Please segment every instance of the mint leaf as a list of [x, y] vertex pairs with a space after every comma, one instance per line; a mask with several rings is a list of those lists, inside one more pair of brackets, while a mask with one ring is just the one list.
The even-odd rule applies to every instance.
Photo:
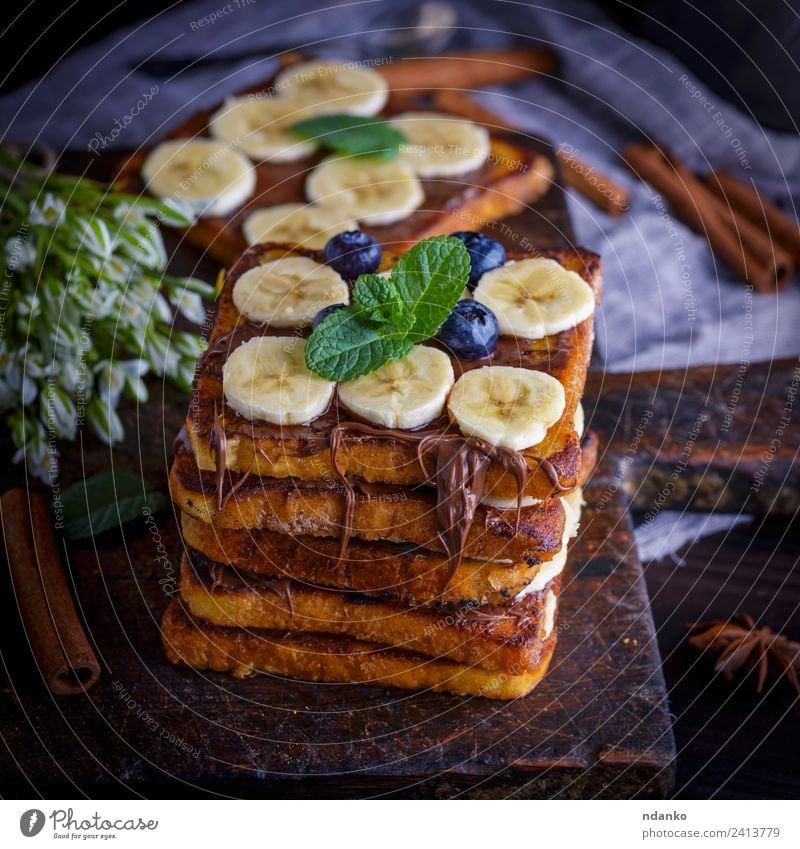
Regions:
[[391, 275], [399, 296], [414, 317], [411, 337], [414, 342], [420, 342], [434, 335], [464, 291], [470, 271], [470, 259], [463, 242], [453, 237], [439, 236], [422, 241], [399, 259]]
[[139, 517], [146, 506], [153, 514], [164, 508], [166, 500], [162, 492], [153, 489], [140, 475], [125, 469], [109, 469], [72, 484], [63, 490], [60, 497], [63, 522], [63, 533], [69, 539], [79, 539], [97, 535]]
[[372, 321], [393, 325], [398, 330], [409, 331], [413, 323], [413, 316], [408, 312], [393, 280], [376, 274], [366, 274], [360, 276], [355, 283], [353, 293], [354, 302], [361, 306]]
[[416, 344], [434, 335], [464, 291], [470, 271], [469, 255], [462, 241], [453, 237], [441, 236], [423, 240], [400, 259], [388, 277], [373, 274], [361, 275], [353, 287], [353, 304], [331, 314], [316, 327], [308, 339], [305, 351], [306, 366], [313, 372], [329, 380], [346, 381], [375, 371], [386, 363], [406, 356]]
[[385, 363], [404, 357], [412, 350], [413, 344], [406, 332], [399, 331], [391, 325], [382, 325], [369, 319], [365, 310], [357, 305], [351, 305], [332, 314], [322, 321], [308, 339], [305, 351], [306, 364], [311, 371], [329, 380], [336, 381], [351, 380], [376, 370]]
[[399, 152], [400, 145], [408, 141], [402, 133], [380, 118], [337, 114], [317, 116], [294, 124], [290, 129], [302, 138], [316, 141], [320, 145], [336, 152], [353, 156], [371, 156], [386, 160], [395, 159]]

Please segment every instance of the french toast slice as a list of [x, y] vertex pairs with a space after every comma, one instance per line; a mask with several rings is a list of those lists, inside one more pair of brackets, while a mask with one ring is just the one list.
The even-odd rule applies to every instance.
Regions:
[[[263, 478], [227, 472], [227, 489], [220, 502], [216, 474], [198, 469], [191, 452], [178, 449], [170, 473], [169, 483], [172, 500], [185, 513], [197, 520], [222, 528], [266, 529], [281, 534], [340, 538], [345, 524], [345, 493], [338, 481], [305, 481], [286, 478]], [[542, 561], [550, 560], [560, 549], [565, 523], [565, 510], [559, 498], [552, 498], [521, 510], [518, 524], [515, 510], [500, 510], [478, 505], [463, 550], [463, 557], [518, 562], [532, 558]], [[389, 485], [356, 483], [351, 531], [358, 539], [409, 543], [437, 552], [447, 551], [438, 531], [435, 490], [430, 487], [394, 487]]]
[[276, 677], [309, 681], [395, 687], [410, 690], [429, 690], [463, 696], [473, 696], [504, 700], [514, 699], [528, 694], [545, 675], [556, 644], [555, 631], [541, 643], [536, 668], [513, 674], [495, 672], [441, 658], [434, 658], [347, 637], [316, 633], [292, 633], [284, 631], [248, 630], [216, 626], [192, 617], [178, 598], [171, 600], [162, 620], [162, 639], [168, 659], [197, 669], [227, 672], [241, 678], [260, 672]]
[[[322, 480], [335, 477], [329, 448], [325, 443], [335, 425], [353, 417], [336, 402], [310, 425], [278, 427], [244, 418], [225, 404], [221, 373], [228, 355], [245, 340], [274, 332], [248, 321], [237, 311], [232, 298], [233, 285], [245, 271], [271, 259], [296, 254], [322, 259], [317, 253], [275, 245], [262, 245], [249, 249], [231, 269], [219, 297], [217, 313], [208, 348], [198, 364], [185, 433], [201, 469], [215, 469], [215, 454], [211, 446], [215, 424], [225, 434], [225, 464], [228, 469], [277, 478], [292, 477], [302, 480]], [[582, 396], [593, 340], [592, 317], [568, 330], [533, 342], [503, 335], [492, 358], [479, 361], [466, 361], [451, 357], [456, 377], [468, 369], [488, 365], [508, 365], [545, 371], [560, 381], [565, 389], [566, 402], [563, 417], [550, 428], [542, 442], [523, 451], [529, 470], [524, 495], [544, 499], [577, 486], [580, 465], [580, 446], [574, 423], [577, 406]], [[339, 449], [338, 464], [342, 472], [372, 482], [412, 485], [425, 483], [426, 477], [418, 461], [416, 447], [386, 435], [349, 437]], [[602, 282], [598, 255], [579, 249], [549, 249], [538, 252], [540, 256], [555, 259], [567, 268], [580, 274], [599, 299]], [[507, 499], [516, 495], [516, 479], [495, 462], [488, 469], [485, 492]], [[445, 416], [424, 429], [458, 432]], [[394, 265], [395, 256], [384, 255], [384, 270]], [[523, 259], [531, 254], [510, 251], [509, 259]], [[299, 328], [299, 335], [308, 335], [308, 328]], [[285, 329], [273, 333], [286, 335]]]
[[[491, 135], [489, 155], [483, 165], [469, 173], [449, 178], [425, 179], [421, 180], [425, 198], [422, 207], [395, 224], [362, 227], [383, 246], [396, 250], [405, 250], [422, 239], [463, 229], [464, 221], [492, 222], [522, 211], [543, 197], [554, 183], [555, 171], [552, 149], [544, 142], [520, 133], [493, 131]], [[232, 264], [248, 247], [242, 231], [243, 221], [254, 211], [280, 204], [306, 202], [305, 182], [309, 174], [326, 154], [320, 153], [308, 158], [289, 163], [254, 162], [256, 182], [254, 193], [244, 205], [229, 215], [200, 218], [186, 233], [187, 240], [226, 266]], [[139, 193], [145, 190], [140, 170], [152, 149], [139, 149], [124, 163], [114, 183], [122, 190]], [[205, 134], [210, 120], [221, 104], [212, 108], [200, 111], [168, 134], [165, 140], [202, 138]], [[268, 81], [245, 95], [269, 89], [272, 82]], [[388, 116], [399, 111], [390, 103], [383, 113]]]
[[414, 607], [365, 596], [351, 591], [312, 588], [287, 579], [279, 580], [240, 571], [213, 562], [196, 552], [186, 552], [182, 560], [180, 591], [182, 600], [193, 616], [219, 626], [342, 634], [356, 639], [388, 645], [431, 656], [442, 657], [499, 672], [529, 671], [538, 667], [541, 644], [554, 628], [560, 576], [556, 576], [540, 591], [529, 593], [510, 604], [476, 608]]
[[263, 575], [289, 578], [312, 587], [354, 590], [364, 594], [411, 604], [448, 603], [456, 605], [498, 603], [511, 598], [523, 589], [538, 573], [540, 565], [535, 559], [517, 564], [463, 558], [452, 574], [447, 555], [427, 551], [417, 546], [350, 539], [346, 559], [338, 560], [339, 541], [333, 538], [295, 537], [260, 529], [229, 529], [219, 528], [182, 514], [182, 532], [184, 543], [212, 560]]
[[[181, 519], [183, 540], [187, 546], [205, 555], [208, 559], [247, 571], [279, 578], [291, 578], [303, 584], [324, 588], [351, 589], [361, 593], [415, 605], [434, 603], [460, 605], [498, 604], [509, 600], [541, 574], [540, 563], [534, 560], [510, 564], [464, 558], [452, 574], [447, 557], [415, 546], [351, 539], [345, 559], [339, 559], [339, 543], [337, 539], [306, 536], [292, 537], [266, 530], [218, 528], [184, 514]], [[597, 437], [590, 431], [583, 439], [581, 487], [585, 484], [595, 466]], [[582, 493], [580, 487], [565, 497], [570, 503], [570, 532], [575, 533], [579, 519]], [[559, 565], [555, 562], [564, 555], [562, 550], [548, 562], [548, 568]]]

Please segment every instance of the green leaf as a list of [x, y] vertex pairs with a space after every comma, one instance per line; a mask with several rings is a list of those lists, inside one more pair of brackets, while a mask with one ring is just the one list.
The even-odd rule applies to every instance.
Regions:
[[58, 518], [63, 518], [63, 533], [69, 539], [79, 539], [97, 535], [141, 516], [145, 507], [155, 514], [166, 506], [165, 496], [160, 491], [153, 489], [142, 477], [126, 469], [109, 469], [66, 487], [61, 494], [61, 512]]
[[463, 292], [469, 276], [470, 259], [462, 240], [447, 236], [439, 236], [422, 241], [400, 258], [392, 271], [391, 277], [397, 289], [398, 295], [414, 318], [411, 337], [414, 342], [421, 342], [435, 334]]
[[366, 274], [360, 276], [354, 284], [353, 295], [354, 300], [367, 315], [369, 319], [380, 323], [391, 324], [398, 330], [410, 330], [413, 323], [413, 318], [408, 311], [392, 279], [375, 274]]
[[373, 372], [386, 363], [406, 356], [415, 344], [433, 336], [463, 292], [469, 275], [470, 263], [466, 249], [459, 239], [443, 236], [423, 240], [400, 259], [388, 277], [373, 274], [360, 276], [353, 287], [353, 305], [333, 313], [320, 323], [309, 337], [305, 352], [306, 364], [311, 371], [330, 380], [346, 381]]
[[293, 124], [291, 129], [302, 138], [316, 141], [319, 145], [339, 153], [354, 156], [371, 156], [386, 160], [395, 159], [399, 152], [400, 145], [406, 143], [408, 139], [402, 133], [380, 118], [338, 114], [318, 116]]
[[309, 338], [305, 350], [306, 364], [311, 371], [329, 380], [336, 381], [350, 380], [374, 371], [387, 362], [405, 357], [411, 350], [413, 345], [406, 332], [401, 332], [389, 325], [381, 325], [370, 320], [363, 309], [356, 304], [335, 312], [322, 321]]

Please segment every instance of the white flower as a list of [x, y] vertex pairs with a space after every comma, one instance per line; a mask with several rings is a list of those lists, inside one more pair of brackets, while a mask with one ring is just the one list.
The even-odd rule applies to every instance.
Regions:
[[36, 249], [32, 239], [25, 237], [21, 234], [17, 234], [6, 241], [5, 248], [5, 260], [6, 266], [10, 271], [21, 270], [31, 267], [35, 261], [36, 255]]
[[60, 224], [64, 217], [66, 206], [62, 200], [53, 196], [51, 192], [47, 192], [41, 201], [32, 203], [30, 209], [30, 220], [31, 224], [54, 228]]
[[101, 218], [97, 217], [90, 219], [80, 219], [82, 231], [81, 249], [88, 251], [103, 260], [107, 260], [112, 254], [114, 246], [114, 240], [105, 223]]
[[172, 299], [179, 312], [190, 321], [197, 325], [203, 325], [206, 319], [206, 312], [201, 295], [186, 288], [179, 295], [173, 295]]
[[104, 402], [110, 402], [112, 407], [116, 407], [126, 383], [126, 373], [119, 363], [114, 363], [109, 360], [103, 360], [95, 366], [96, 383], [99, 396]]
[[74, 402], [64, 391], [51, 382], [48, 386], [45, 397], [48, 423], [52, 425], [58, 437], [70, 440], [74, 440], [77, 429], [77, 413]]
[[119, 368], [125, 373], [125, 383], [126, 387], [132, 396], [139, 402], [146, 402], [148, 399], [148, 391], [142, 377], [148, 373], [149, 369], [148, 363], [143, 359], [133, 359], [118, 363]]

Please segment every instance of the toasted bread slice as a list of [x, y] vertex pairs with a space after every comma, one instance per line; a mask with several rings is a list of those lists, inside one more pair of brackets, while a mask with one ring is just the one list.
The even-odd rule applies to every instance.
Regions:
[[231, 673], [241, 679], [259, 671], [274, 676], [310, 681], [397, 687], [410, 690], [423, 690], [507, 700], [524, 696], [532, 690], [545, 674], [556, 643], [555, 630], [540, 646], [538, 666], [528, 671], [515, 674], [500, 673], [440, 658], [432, 658], [406, 651], [329, 634], [250, 630], [215, 626], [191, 616], [178, 599], [173, 599], [166, 611], [162, 623], [162, 638], [168, 660], [200, 669]]
[[291, 578], [304, 585], [340, 589], [348, 588], [372, 596], [414, 604], [432, 603], [473, 604], [500, 603], [521, 591], [536, 575], [540, 566], [537, 560], [515, 564], [464, 558], [451, 578], [447, 555], [430, 552], [416, 546], [350, 540], [346, 559], [338, 561], [339, 541], [333, 538], [293, 537], [264, 530], [222, 529], [182, 514], [182, 532], [185, 544], [215, 561], [263, 575]]
[[[422, 207], [401, 221], [385, 226], [364, 227], [380, 244], [395, 250], [404, 250], [424, 238], [464, 229], [464, 221], [492, 222], [523, 211], [546, 194], [555, 180], [554, 154], [548, 144], [520, 133], [492, 132], [489, 155], [481, 167], [458, 177], [421, 180], [425, 196]], [[321, 153], [310, 158], [288, 163], [255, 162], [256, 187], [252, 197], [231, 215], [201, 218], [187, 232], [187, 239], [227, 266], [232, 264], [248, 246], [242, 231], [243, 221], [254, 211], [280, 204], [306, 201], [305, 182], [310, 172], [325, 154]], [[139, 193], [145, 189], [140, 173], [150, 150], [142, 149], [133, 154], [123, 165], [115, 181], [120, 189]], [[168, 135], [167, 139], [198, 138], [204, 134], [216, 107], [198, 113]], [[258, 87], [258, 92], [270, 86], [268, 82]], [[389, 106], [386, 115], [396, 111]]]
[[[233, 305], [232, 290], [237, 279], [249, 268], [288, 253], [299, 253], [320, 260], [319, 254], [273, 245], [256, 246], [241, 257], [229, 274], [218, 301], [218, 310], [208, 349], [198, 365], [186, 427], [187, 436], [201, 469], [215, 469], [215, 455], [210, 447], [216, 413], [225, 436], [225, 464], [228, 469], [267, 476], [319, 480], [336, 476], [325, 440], [335, 425], [352, 417], [336, 403], [308, 426], [276, 426], [243, 418], [225, 404], [221, 373], [228, 354], [248, 338], [271, 333], [269, 329], [245, 320]], [[464, 370], [485, 365], [510, 365], [548, 372], [563, 384], [567, 400], [563, 416], [549, 430], [543, 442], [522, 452], [528, 461], [529, 472], [525, 495], [545, 499], [556, 493], [551, 476], [566, 490], [577, 485], [580, 466], [580, 444], [573, 425], [576, 409], [583, 392], [593, 339], [593, 322], [591, 318], [569, 330], [534, 342], [503, 336], [491, 360], [469, 362], [452, 357], [457, 378]], [[345, 441], [338, 458], [341, 470], [368, 481], [412, 485], [426, 482], [418, 460], [415, 446], [402, 443], [388, 435], [384, 437], [362, 436]], [[581, 274], [599, 299], [601, 284], [599, 257], [585, 250], [542, 250], [539, 255], [558, 260], [566, 267]], [[516, 496], [516, 480], [497, 464], [492, 464], [487, 475], [486, 492], [506, 498]], [[424, 430], [458, 431], [445, 416]], [[529, 255], [513, 251], [508, 258], [521, 259]], [[385, 267], [391, 267], [395, 259], [385, 256]]]
[[[221, 528], [264, 529], [287, 535], [304, 535], [339, 538], [342, 534], [346, 496], [336, 481], [303, 481], [281, 478], [262, 478], [228, 472], [228, 489], [219, 506], [215, 473], [199, 470], [191, 453], [180, 449], [176, 454], [170, 474], [171, 498], [181, 510], [193, 518]], [[463, 557], [518, 562], [533, 558], [542, 561], [550, 560], [560, 549], [565, 523], [564, 508], [559, 498], [552, 498], [539, 504], [522, 509], [517, 527], [515, 510], [496, 510], [479, 504], [463, 550]], [[379, 484], [357, 484], [351, 535], [364, 540], [382, 540], [412, 544], [437, 552], [447, 551], [437, 531], [435, 490], [429, 487], [395, 487]]]
[[527, 594], [512, 604], [474, 608], [454, 608], [431, 606], [414, 607], [364, 596], [353, 592], [311, 588], [287, 579], [279, 580], [243, 572], [212, 562], [196, 551], [183, 556], [180, 589], [182, 599], [193, 616], [219, 626], [343, 634], [356, 639], [388, 645], [436, 657], [443, 657], [500, 672], [529, 671], [539, 665], [541, 643], [553, 629], [560, 576], [555, 577], [540, 591]]
[[[415, 605], [434, 603], [462, 605], [498, 604], [510, 600], [540, 574], [540, 564], [534, 560], [513, 564], [508, 564], [464, 558], [450, 579], [450, 568], [446, 555], [429, 552], [415, 546], [351, 540], [344, 560], [339, 561], [339, 542], [334, 538], [291, 537], [266, 530], [250, 530], [218, 528], [182, 513], [182, 535], [185, 543], [211, 560], [256, 573], [279, 578], [290, 578], [307, 585], [324, 588], [351, 589], [365, 594]], [[596, 437], [590, 431], [583, 441], [581, 485], [585, 484], [593, 468], [596, 450]], [[578, 489], [566, 497], [571, 501], [571, 533], [576, 528], [582, 492]], [[547, 565], [553, 567], [564, 552], [559, 552]]]

